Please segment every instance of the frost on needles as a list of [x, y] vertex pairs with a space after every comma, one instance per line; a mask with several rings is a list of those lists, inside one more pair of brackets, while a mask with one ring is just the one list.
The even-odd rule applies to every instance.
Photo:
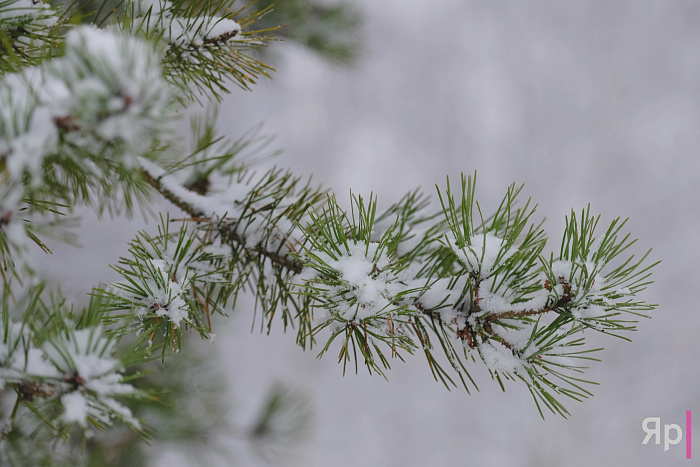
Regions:
[[[133, 409], [135, 402], [158, 404], [150, 388], [139, 387], [145, 361], [171, 359], [193, 332], [213, 342], [215, 316], [230, 313], [241, 290], [255, 295], [261, 329], [280, 321], [286, 329], [294, 329], [299, 345], [325, 355], [332, 351], [344, 369], [363, 366], [386, 377], [391, 363], [422, 353], [432, 377], [448, 386], [476, 387], [469, 371], [480, 360], [503, 388], [506, 380], [520, 380], [529, 388], [539, 409], [567, 415], [559, 395], [579, 400], [591, 395], [581, 373], [597, 354], [584, 341], [586, 330], [623, 337], [653, 307], [636, 297], [649, 284], [651, 263], [628, 253], [634, 242], [618, 218], [602, 229], [589, 207], [568, 217], [560, 244], [552, 247], [530, 201], [520, 200], [521, 187], [510, 186], [495, 213], [485, 216], [475, 199], [475, 177], [467, 176], [438, 188], [435, 200], [415, 190], [381, 213], [376, 198], [352, 195], [350, 211], [343, 210], [333, 194], [292, 173], [276, 168], [261, 174], [252, 169], [255, 157], [267, 151], [269, 140], [253, 130], [236, 141], [215, 131], [216, 112], [193, 118], [189, 144], [179, 135], [183, 113], [193, 100], [216, 99], [233, 83], [247, 90], [271, 69], [250, 55], [270, 37], [250, 27], [261, 14], [225, 1], [199, 6], [182, 1], [142, 1], [92, 16], [93, 24], [77, 25], [70, 13], [44, 4], [10, 0], [0, 3], [0, 209], [0, 257], [2, 284], [0, 335], [0, 383], [3, 398], [14, 398], [0, 434], [0, 461], [5, 465], [33, 432], [47, 439], [69, 438], [74, 429], [88, 437], [118, 421], [145, 437], [151, 430]], [[163, 214], [156, 232], [143, 231], [129, 244], [129, 254], [112, 267], [122, 278], [110, 285], [84, 284], [92, 299], [85, 308], [75, 310], [57, 290], [46, 290], [28, 252], [35, 246], [50, 252], [42, 237], [69, 238], [74, 208], [83, 204], [114, 216], [139, 206], [145, 210], [158, 195], [172, 204], [174, 214]]]

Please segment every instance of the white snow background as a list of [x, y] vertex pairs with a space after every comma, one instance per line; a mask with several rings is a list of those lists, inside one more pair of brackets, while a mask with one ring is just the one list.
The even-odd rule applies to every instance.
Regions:
[[[538, 214], [546, 218], [551, 248], [558, 243], [566, 214], [589, 203], [608, 222], [616, 216], [631, 217], [627, 227], [639, 240], [635, 253], [654, 247], [652, 259], [662, 259], [644, 299], [660, 305], [652, 320], [642, 320], [631, 344], [612, 338], [590, 340], [607, 348], [586, 376], [601, 383], [590, 400], [565, 404], [572, 414], [568, 421], [550, 414], [543, 422], [524, 384], [508, 384], [504, 395], [479, 363], [471, 366], [481, 391], [469, 395], [434, 382], [422, 355], [393, 363], [388, 382], [377, 376], [343, 374], [332, 353], [322, 360], [294, 346], [294, 335], [283, 335], [278, 325], [270, 336], [251, 334], [252, 302], [242, 300], [232, 320], [220, 323], [212, 349], [224, 364], [241, 416], [252, 415], [267, 386], [279, 380], [309, 394], [314, 404], [316, 429], [295, 466], [552, 466], [685, 465], [685, 440], [665, 453], [662, 445], [643, 445], [642, 419], [657, 415], [663, 424], [685, 425], [685, 410], [693, 410], [696, 434], [700, 432], [700, 377], [697, 344], [700, 316], [698, 309], [700, 151], [700, 3], [691, 0], [527, 1], [436, 0], [432, 1], [352, 1], [365, 15], [362, 56], [351, 69], [335, 67], [291, 43], [272, 43], [280, 59], [273, 81], [264, 81], [249, 93], [235, 90], [221, 110], [220, 129], [236, 137], [262, 120], [284, 153], [275, 162], [332, 188], [346, 204], [350, 191], [367, 196], [373, 190], [385, 207], [419, 185], [430, 193], [450, 175], [455, 183], [460, 173], [477, 171], [477, 197], [487, 211], [496, 207], [510, 182], [525, 183], [524, 194], [539, 204]], [[47, 272], [72, 295], [84, 294], [95, 282], [116, 280], [106, 265], [126, 253], [126, 243], [143, 224], [141, 220], [96, 221], [87, 217], [83, 229], [84, 250], [56, 246], [54, 256], [41, 258]], [[175, 452], [158, 463], [172, 467], [188, 464]], [[694, 458], [700, 458], [700, 436], [694, 435]], [[256, 465], [253, 457], [241, 460]]]

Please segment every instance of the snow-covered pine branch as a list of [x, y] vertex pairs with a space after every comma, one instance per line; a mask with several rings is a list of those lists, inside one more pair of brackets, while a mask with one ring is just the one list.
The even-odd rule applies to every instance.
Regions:
[[[644, 264], [648, 253], [638, 260], [628, 257], [611, 269], [610, 264], [634, 242], [621, 234], [624, 223], [616, 218], [602, 235], [596, 230], [599, 219], [587, 211], [569, 216], [558, 256], [544, 257], [547, 237], [540, 224], [531, 222], [535, 211], [528, 202], [518, 208], [518, 196], [523, 187], [510, 186], [496, 213], [484, 219], [475, 199], [475, 183], [473, 177], [461, 177], [461, 194], [455, 196], [450, 186], [440, 195], [441, 211], [431, 211], [418, 192], [407, 195], [402, 202], [378, 216], [375, 198], [353, 197], [351, 214], [343, 211], [332, 195], [322, 204], [314, 192], [306, 212], [300, 209], [292, 188], [281, 181], [270, 195], [268, 179], [235, 183], [229, 179], [220, 189], [210, 183], [207, 194], [194, 193], [178, 183], [175, 174], [167, 174], [149, 163], [144, 168], [150, 183], [210, 233], [213, 228], [222, 240], [237, 250], [234, 268], [239, 268], [242, 254], [257, 257], [255, 272], [240, 270], [241, 277], [253, 277], [251, 284], [268, 316], [282, 309], [286, 320], [292, 316], [297, 323], [300, 343], [317, 340], [325, 332], [322, 354], [339, 341], [339, 360], [383, 373], [390, 365], [390, 358], [423, 349], [434, 375], [448, 385], [473, 383], [465, 362], [478, 357], [498, 380], [520, 378], [532, 389], [538, 404], [565, 416], [568, 412], [552, 394], [561, 394], [578, 399], [591, 396], [579, 377], [593, 350], [584, 346], [581, 331], [589, 328], [614, 335], [634, 329], [635, 317], [652, 310], [653, 306], [633, 299], [646, 286], [652, 264]], [[288, 293], [299, 298], [283, 307]], [[455, 373], [444, 368], [444, 358]], [[300, 217], [287, 216], [292, 212], [301, 213]]]
[[[548, 238], [529, 201], [520, 203], [522, 187], [510, 186], [496, 212], [485, 217], [476, 201], [475, 177], [463, 175], [456, 193], [450, 182], [437, 190], [438, 203], [416, 190], [381, 213], [375, 197], [352, 196], [350, 212], [343, 209], [334, 196], [297, 174], [278, 169], [258, 174], [244, 153], [265, 150], [267, 140], [254, 133], [236, 142], [214, 132], [215, 114], [193, 125], [192, 149], [187, 151], [174, 128], [191, 100], [218, 99], [232, 81], [246, 89], [272, 69], [247, 54], [249, 49], [263, 45], [266, 35], [245, 29], [268, 10], [233, 9], [233, 2], [140, 1], [93, 17], [96, 24], [73, 26], [69, 14], [40, 3], [9, 0], [0, 3], [1, 54], [9, 65], [0, 69], [0, 260], [2, 267], [2, 323], [0, 327], [0, 389], [15, 398], [0, 435], [0, 462], [27, 458], [28, 433], [41, 433], [42, 439], [68, 438], [75, 428], [88, 438], [118, 420], [143, 437], [150, 432], [131, 407], [157, 401], [142, 387], [144, 361], [168, 361], [192, 329], [209, 341], [214, 341], [213, 315], [224, 315], [234, 307], [239, 292], [253, 292], [262, 313], [261, 329], [280, 319], [285, 328], [295, 328], [299, 346], [336, 352], [340, 362], [387, 376], [391, 363], [416, 352], [424, 354], [433, 377], [449, 386], [474, 387], [470, 365], [479, 359], [502, 387], [507, 379], [524, 381], [540, 409], [567, 415], [559, 395], [579, 400], [591, 395], [580, 375], [595, 349], [585, 346], [584, 329], [620, 336], [655, 307], [636, 298], [648, 284], [652, 264], [627, 253], [634, 240], [622, 230], [626, 222], [616, 219], [603, 231], [589, 208], [568, 217], [560, 246], [548, 250]], [[66, 232], [63, 220], [81, 203], [114, 215], [138, 205], [146, 208], [157, 193], [172, 204], [177, 214], [163, 216], [157, 233], [142, 232], [130, 244], [129, 255], [113, 267], [121, 280], [92, 290], [93, 300], [82, 310], [74, 311], [57, 290], [46, 291], [27, 254], [34, 244], [48, 252], [41, 236]]]

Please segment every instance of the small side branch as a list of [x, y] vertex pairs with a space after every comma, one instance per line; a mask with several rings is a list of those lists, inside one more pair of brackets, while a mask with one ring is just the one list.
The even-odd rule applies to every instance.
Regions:
[[[574, 300], [574, 295], [571, 290], [571, 285], [563, 278], [559, 278], [559, 284], [563, 286], [563, 294], [556, 302], [537, 309], [521, 310], [513, 310], [496, 313], [490, 313], [480, 317], [482, 310], [480, 303], [483, 298], [479, 296], [480, 280], [474, 286], [474, 295], [469, 309], [465, 306], [460, 312], [464, 318], [463, 326], [455, 317], [451, 324], [457, 324], [456, 335], [472, 349], [479, 347], [478, 336], [484, 341], [492, 339], [501, 343], [515, 355], [517, 353], [512, 344], [502, 337], [492, 326], [501, 320], [542, 315], [547, 313], [559, 311]], [[440, 312], [427, 312], [418, 301], [413, 304], [422, 314], [441, 320]], [[543, 287], [548, 290], [552, 290], [548, 280]], [[476, 317], [476, 323], [469, 321], [470, 315]]]

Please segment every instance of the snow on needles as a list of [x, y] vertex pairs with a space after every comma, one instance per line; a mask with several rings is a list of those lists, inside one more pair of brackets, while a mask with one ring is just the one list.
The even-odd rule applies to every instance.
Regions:
[[[334, 257], [323, 251], [316, 250], [308, 251], [306, 261], [307, 267], [300, 277], [310, 287], [320, 292], [317, 298], [329, 312], [327, 319], [337, 321], [338, 327], [365, 321], [387, 336], [396, 330], [386, 321], [404, 307], [399, 304], [399, 295], [407, 289], [398, 282], [398, 278], [391, 266], [391, 260], [385, 252], [379, 251], [379, 243], [356, 242], [348, 241], [346, 249], [341, 245], [342, 253]], [[327, 271], [318, 276], [315, 271]], [[326, 274], [329, 271], [336, 271], [333, 275]]]
[[457, 255], [460, 262], [467, 268], [474, 271], [479, 271], [483, 277], [497, 267], [499, 263], [513, 254], [514, 250], [502, 251], [503, 240], [489, 232], [485, 234], [475, 234], [470, 237], [468, 243], [460, 248], [454, 234], [448, 237], [448, 245]]
[[0, 100], [3, 104], [0, 108], [0, 157], [4, 156], [7, 172], [11, 178], [20, 183], [26, 172], [31, 175], [30, 180], [37, 184], [40, 179], [41, 164], [48, 153], [55, 151], [58, 144], [58, 130], [53, 121], [56, 113], [48, 106], [41, 106], [39, 102], [44, 82], [42, 71], [38, 68], [30, 68], [21, 74], [9, 74], [0, 81]]
[[63, 420], [67, 422], [79, 424], [85, 428], [87, 421], [87, 417], [91, 417], [103, 423], [109, 424], [115, 413], [129, 424], [138, 428], [139, 423], [132, 415], [129, 409], [115, 401], [112, 396], [131, 394], [136, 391], [132, 386], [123, 382], [120, 362], [112, 357], [114, 342], [103, 336], [101, 328], [97, 327], [74, 331], [46, 344], [43, 349], [46, 357], [62, 375], [67, 375], [63, 379], [68, 387], [66, 391], [61, 397], [61, 401], [64, 406]]
[[20, 384], [27, 391], [34, 391], [26, 397], [40, 397], [60, 400], [64, 410], [60, 416], [64, 422], [75, 423], [87, 427], [88, 417], [105, 424], [110, 424], [113, 419], [118, 418], [136, 428], [140, 426], [129, 409], [115, 400], [114, 396], [134, 395], [136, 391], [134, 387], [124, 382], [121, 362], [112, 357], [115, 342], [104, 336], [104, 330], [99, 326], [77, 330], [69, 329], [43, 343], [39, 348], [33, 344], [32, 333], [27, 327], [17, 323], [11, 323], [6, 331], [0, 322], [0, 334], [5, 338], [0, 343], [0, 390], [6, 384]]
[[514, 373], [523, 376], [527, 374], [524, 366], [528, 365], [526, 361], [513, 354], [510, 350], [499, 344], [496, 346], [490, 341], [482, 343], [479, 347], [479, 352], [484, 363], [491, 371], [506, 373]]
[[[169, 123], [174, 111], [172, 89], [162, 76], [160, 57], [152, 45], [144, 40], [89, 26], [79, 26], [67, 34], [65, 55], [35, 67], [26, 68], [22, 73], [6, 75], [0, 82], [0, 95], [3, 105], [0, 109], [0, 156], [5, 159], [9, 173], [13, 179], [20, 179], [27, 173], [35, 183], [41, 179], [41, 164], [47, 155], [59, 153], [71, 153], [70, 147], [79, 147], [78, 154], [87, 152], [96, 156], [104, 153], [106, 148], [115, 147], [106, 154], [121, 158], [121, 164], [133, 166], [135, 156], [144, 152], [169, 131]], [[67, 144], [62, 145], [60, 135]]]
[[115, 141], [121, 144], [122, 163], [127, 166], [135, 166], [135, 157], [149, 149], [155, 142], [168, 134], [172, 117], [174, 113], [172, 87], [163, 77], [160, 62], [161, 56], [150, 43], [138, 38], [91, 27], [80, 27], [71, 31], [66, 38], [66, 54], [62, 59], [49, 62], [47, 67], [51, 76], [58, 78], [68, 89], [59, 95], [47, 95], [54, 106], [64, 112], [59, 118], [69, 116], [68, 125], [83, 130], [79, 132], [72, 132], [79, 143], [92, 142], [96, 149], [105, 141]]
[[157, 316], [166, 316], [172, 321], [175, 326], [179, 327], [182, 320], [187, 319], [189, 312], [189, 307], [184, 298], [185, 292], [191, 284], [186, 276], [177, 278], [172, 271], [171, 265], [167, 261], [158, 259], [153, 259], [149, 261], [148, 268], [151, 272], [152, 279], [146, 279], [146, 288], [151, 292], [151, 296], [140, 299], [144, 307], [141, 312], [144, 313], [148, 310], [153, 310]]
[[[34, 33], [40, 33], [44, 28], [53, 26], [58, 23], [58, 16], [49, 3], [45, 3], [39, 0], [4, 0], [0, 2], [0, 27], [11, 29], [15, 29], [15, 32], [23, 32], [28, 36]], [[18, 49], [25, 49], [27, 37], [20, 36], [13, 42], [13, 46]], [[41, 40], [36, 39], [39, 44]]]
[[5, 0], [0, 3], [0, 24], [6, 25], [7, 24], [26, 27], [27, 23], [38, 21], [42, 24], [47, 25], [51, 25], [56, 24], [57, 20], [53, 13], [49, 4], [38, 0]]
[[178, 17], [171, 2], [162, 0], [140, 0], [137, 4], [145, 29], [158, 31], [163, 33], [163, 39], [169, 43], [184, 47], [191, 46], [198, 47], [208, 42], [226, 42], [231, 39], [236, 39], [240, 36], [241, 26], [233, 20], [226, 18], [204, 15], [194, 18]]

